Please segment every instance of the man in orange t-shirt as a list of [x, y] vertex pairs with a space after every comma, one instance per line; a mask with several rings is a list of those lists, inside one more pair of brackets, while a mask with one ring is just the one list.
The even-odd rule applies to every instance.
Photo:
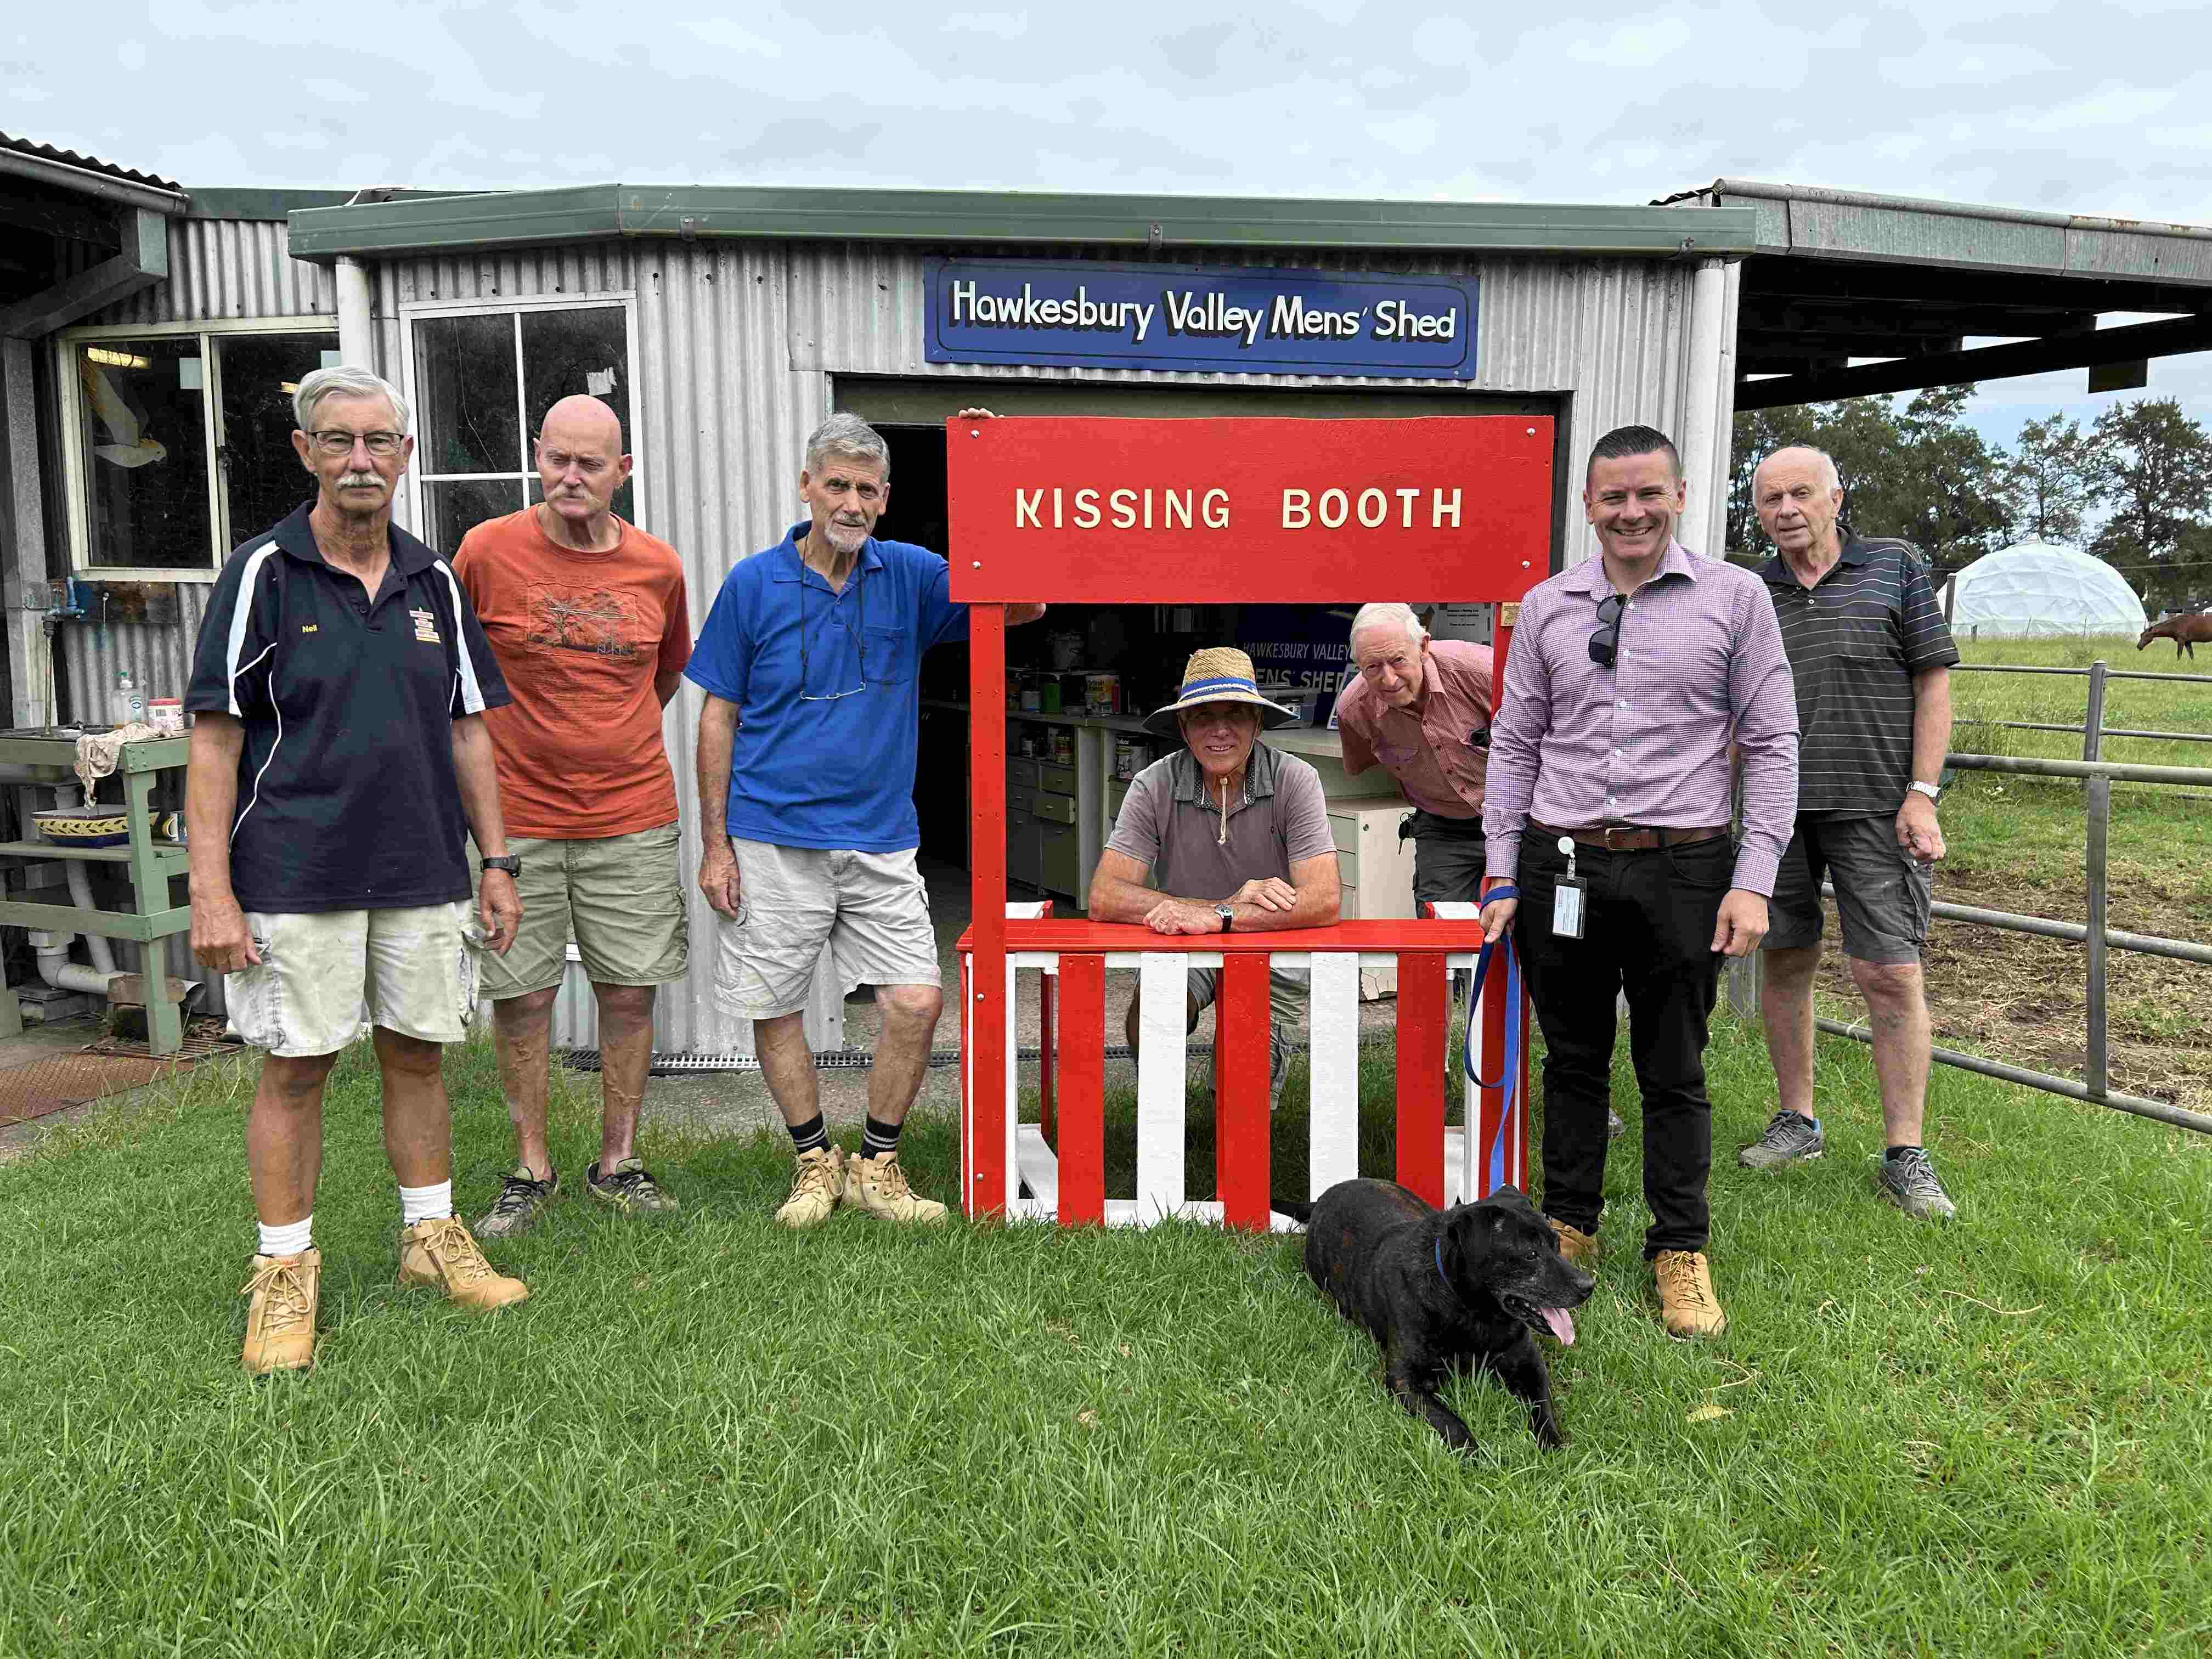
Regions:
[[662, 1214], [678, 1206], [647, 1170], [633, 1144], [650, 1061], [655, 987], [682, 978], [687, 968], [686, 891], [678, 862], [678, 798], [662, 736], [662, 711], [678, 685], [691, 646], [683, 567], [672, 548], [615, 516], [611, 501], [632, 471], [617, 416], [596, 397], [565, 397], [545, 415], [535, 450], [544, 501], [524, 511], [479, 525], [467, 533], [453, 562], [514, 698], [488, 723], [525, 917], [514, 945], [483, 983], [495, 1004], [496, 1056], [518, 1146], [518, 1164], [476, 1231], [484, 1237], [510, 1237], [525, 1230], [559, 1188], [547, 1137], [550, 1023], [572, 932], [598, 1003], [603, 1101], [600, 1157], [586, 1172], [586, 1190], [629, 1214]]

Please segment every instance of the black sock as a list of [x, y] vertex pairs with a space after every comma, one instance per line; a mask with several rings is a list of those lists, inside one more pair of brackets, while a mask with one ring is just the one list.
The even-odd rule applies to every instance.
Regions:
[[805, 1124], [786, 1125], [793, 1142], [795, 1153], [801, 1155], [823, 1148], [827, 1145], [826, 1126], [823, 1115], [818, 1112]]
[[866, 1118], [861, 1154], [865, 1158], [873, 1159], [896, 1152], [902, 1124], [884, 1124], [871, 1115]]
[[1918, 1153], [1925, 1151], [1923, 1147], [1917, 1146], [1897, 1146], [1888, 1147], [1886, 1151], [1885, 1157], [1887, 1161], [1896, 1161], [1908, 1152]]

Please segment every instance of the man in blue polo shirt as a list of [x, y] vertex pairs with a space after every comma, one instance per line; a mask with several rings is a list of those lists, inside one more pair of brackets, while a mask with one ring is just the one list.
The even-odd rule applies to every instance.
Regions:
[[[889, 453], [880, 436], [855, 416], [834, 415], [809, 437], [799, 487], [811, 513], [775, 547], [735, 565], [724, 581], [684, 672], [705, 692], [696, 749], [703, 848], [699, 885], [721, 918], [715, 980], [722, 1006], [752, 1022], [763, 1076], [793, 1138], [797, 1162], [792, 1194], [776, 1218], [789, 1228], [817, 1226], [842, 1203], [902, 1224], [941, 1222], [946, 1206], [914, 1194], [896, 1156], [901, 1127], [925, 1074], [942, 997], [937, 946], [915, 856], [920, 836], [912, 798], [917, 744], [919, 657], [932, 645], [967, 637], [968, 609], [950, 600], [946, 560], [919, 546], [872, 537], [888, 500]], [[825, 947], [844, 986], [875, 984], [883, 1026], [872, 1060], [863, 1147], [849, 1163], [828, 1141], [802, 1016], [809, 984]], [[1009, 606], [1009, 623], [1034, 621], [1044, 605]]]
[[[443, 558], [390, 523], [392, 495], [413, 451], [404, 400], [368, 371], [340, 367], [308, 374], [296, 392], [294, 447], [319, 485], [315, 499], [231, 554], [211, 593], [198, 641], [185, 706], [195, 714], [187, 785], [193, 952], [203, 966], [227, 975], [226, 1000], [238, 1029], [264, 1055], [246, 1127], [246, 1150], [259, 1228], [241, 1364], [258, 1374], [312, 1364], [321, 1256], [312, 1245], [312, 1211], [321, 1159], [323, 1087], [339, 1049], [371, 1030], [381, 1074], [385, 1144], [400, 1188], [399, 1281], [434, 1286], [470, 1309], [490, 1310], [525, 1299], [524, 1284], [493, 1272], [451, 1204], [449, 1107], [441, 1076], [441, 1044], [461, 1040], [476, 1004], [478, 939], [504, 952], [520, 920], [484, 710], [509, 698], [475, 616]], [[464, 825], [488, 855], [477, 906], [464, 854]]]

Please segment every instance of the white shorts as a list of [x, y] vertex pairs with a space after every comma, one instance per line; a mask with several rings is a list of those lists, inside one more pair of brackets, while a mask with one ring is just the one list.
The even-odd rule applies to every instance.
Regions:
[[246, 921], [262, 963], [226, 976], [225, 995], [231, 1018], [246, 1042], [283, 1058], [334, 1054], [379, 1025], [421, 1040], [445, 1044], [464, 1040], [477, 1008], [482, 933], [471, 900], [417, 908], [313, 913], [246, 913]]
[[779, 1018], [804, 1010], [817, 961], [827, 946], [842, 991], [863, 984], [942, 985], [935, 936], [914, 849], [886, 854], [793, 848], [732, 838], [741, 886], [738, 919], [719, 919], [715, 981], [718, 1000], [732, 1015], [757, 1020]]

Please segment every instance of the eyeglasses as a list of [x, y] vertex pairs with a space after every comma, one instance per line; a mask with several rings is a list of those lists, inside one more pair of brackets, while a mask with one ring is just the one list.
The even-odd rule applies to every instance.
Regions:
[[1589, 657], [1595, 664], [1610, 669], [1616, 665], [1620, 623], [1625, 610], [1626, 599], [1619, 593], [1611, 593], [1597, 605], [1597, 615], [1601, 626], [1589, 641]]
[[800, 589], [799, 641], [801, 648], [801, 682], [799, 702], [830, 702], [857, 695], [867, 689], [863, 643], [866, 635], [866, 585], [855, 574], [857, 604], [860, 610], [860, 628], [857, 632], [842, 620], [842, 610], [834, 596], [830, 598], [829, 623], [852, 641], [862, 664], [860, 684], [851, 690], [818, 695], [809, 693], [806, 689], [811, 678], [804, 595], [810, 589], [802, 580]]
[[336, 457], [349, 454], [357, 441], [365, 447], [372, 456], [387, 458], [398, 453], [405, 441], [405, 434], [390, 431], [374, 431], [357, 433], [339, 429], [321, 429], [307, 434], [317, 450], [326, 456]]

